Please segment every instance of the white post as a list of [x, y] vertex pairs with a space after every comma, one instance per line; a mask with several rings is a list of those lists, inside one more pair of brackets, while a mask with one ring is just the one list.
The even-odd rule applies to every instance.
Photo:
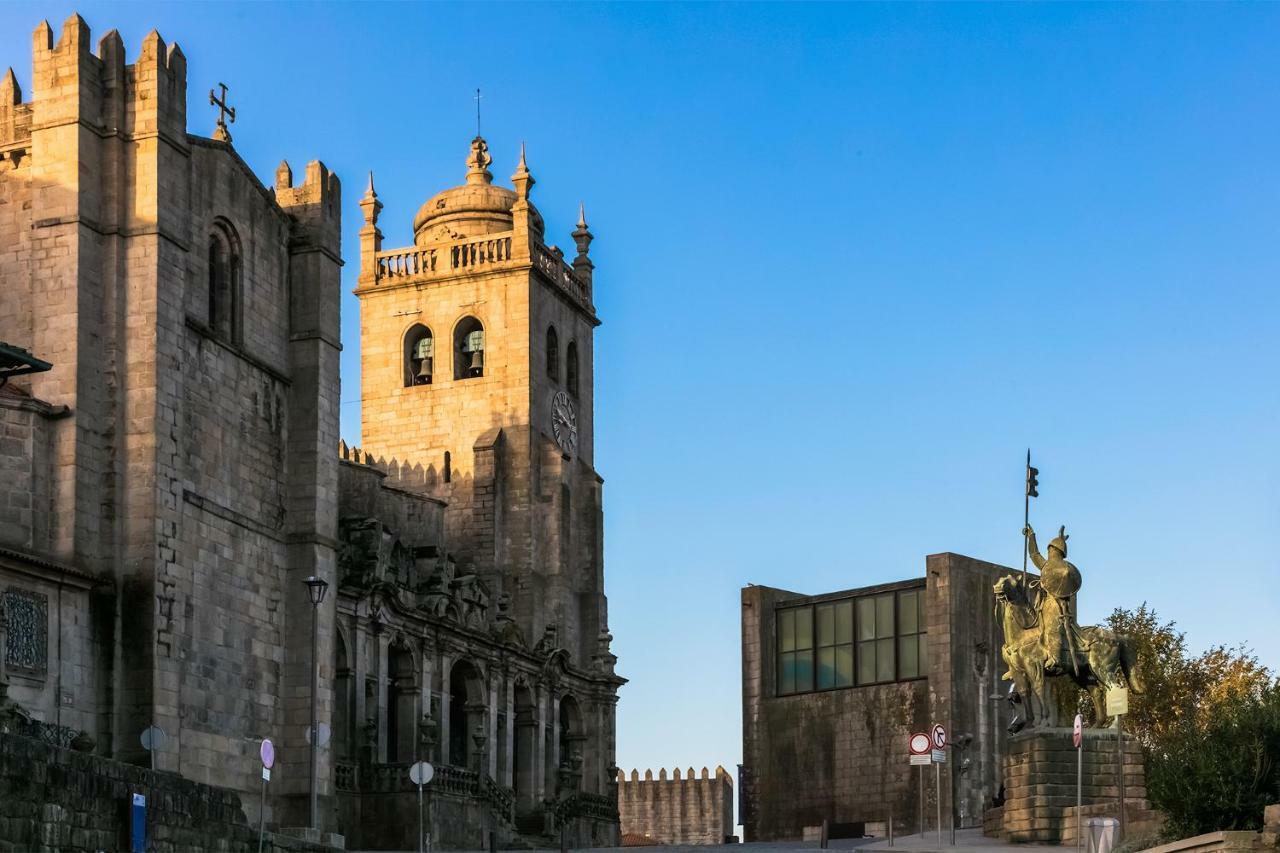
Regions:
[[1080, 744], [1077, 748], [1077, 828], [1077, 846], [1078, 850], [1083, 850], [1082, 841], [1082, 819], [1081, 815], [1082, 805], [1082, 768], [1083, 736], [1082, 734]]
[[423, 786], [420, 781], [417, 786], [418, 792], [418, 853], [424, 853], [424, 826], [423, 803]]

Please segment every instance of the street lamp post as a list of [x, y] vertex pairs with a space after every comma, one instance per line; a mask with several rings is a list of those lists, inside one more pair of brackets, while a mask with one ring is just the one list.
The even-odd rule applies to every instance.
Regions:
[[318, 610], [325, 597], [329, 583], [316, 576], [310, 576], [303, 581], [307, 587], [309, 598], [313, 606], [312, 629], [311, 705], [310, 724], [310, 828], [319, 830], [318, 807], [318, 754], [319, 740], [318, 721], [318, 679], [319, 673]]

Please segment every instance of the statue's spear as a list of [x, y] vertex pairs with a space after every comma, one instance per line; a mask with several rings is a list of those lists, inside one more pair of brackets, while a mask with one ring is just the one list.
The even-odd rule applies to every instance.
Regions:
[[1029, 540], [1027, 532], [1029, 525], [1029, 502], [1032, 497], [1038, 497], [1038, 469], [1031, 466], [1031, 452], [1028, 447], [1026, 459], [1025, 486], [1024, 495], [1024, 548], [1022, 574], [1022, 583], [1025, 591], [1028, 583], [1027, 574], [1027, 565], [1029, 549]]

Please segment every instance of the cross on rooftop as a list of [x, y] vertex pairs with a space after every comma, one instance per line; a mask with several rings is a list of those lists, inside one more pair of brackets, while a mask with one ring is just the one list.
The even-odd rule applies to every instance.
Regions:
[[219, 107], [219, 115], [213, 138], [230, 143], [231, 139], [227, 126], [227, 118], [234, 124], [236, 113], [235, 109], [227, 104], [227, 92], [228, 88], [225, 83], [218, 83], [221, 90], [221, 98], [217, 97], [211, 88], [209, 96], [210, 104]]

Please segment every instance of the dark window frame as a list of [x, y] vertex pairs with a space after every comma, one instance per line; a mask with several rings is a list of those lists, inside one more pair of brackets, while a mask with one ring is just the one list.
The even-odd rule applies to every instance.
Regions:
[[[925, 616], [926, 587], [922, 585], [807, 602], [803, 604], [779, 603], [775, 608], [772, 652], [775, 667], [773, 696], [782, 697], [903, 683], [928, 679], [927, 654], [924, 650], [927, 636]], [[859, 601], [873, 601], [884, 596], [891, 596], [893, 629], [887, 636], [878, 636], [876, 630], [870, 639], [860, 640]], [[862, 662], [859, 650], [864, 643], [885, 642], [891, 643], [894, 659], [893, 678], [860, 681]], [[849, 683], [842, 683], [839, 677], [839, 651], [834, 653], [836, 668], [830, 686], [820, 686], [820, 651], [827, 649], [852, 648], [852, 666]], [[798, 660], [807, 653], [808, 662], [807, 684], [793, 683], [790, 689], [785, 689], [784, 659]], [[905, 675], [900, 641], [905, 637], [915, 637], [917, 645], [917, 676]], [[903, 599], [908, 596], [916, 599], [916, 631], [901, 632]], [[822, 643], [819, 612], [829, 609], [833, 616], [832, 643]], [[842, 640], [837, 615], [842, 604], [850, 609], [849, 640]], [[798, 622], [808, 624], [808, 638], [795, 636]], [[801, 674], [793, 668], [791, 681]], [[783, 633], [789, 629], [792, 633], [784, 640]]]

